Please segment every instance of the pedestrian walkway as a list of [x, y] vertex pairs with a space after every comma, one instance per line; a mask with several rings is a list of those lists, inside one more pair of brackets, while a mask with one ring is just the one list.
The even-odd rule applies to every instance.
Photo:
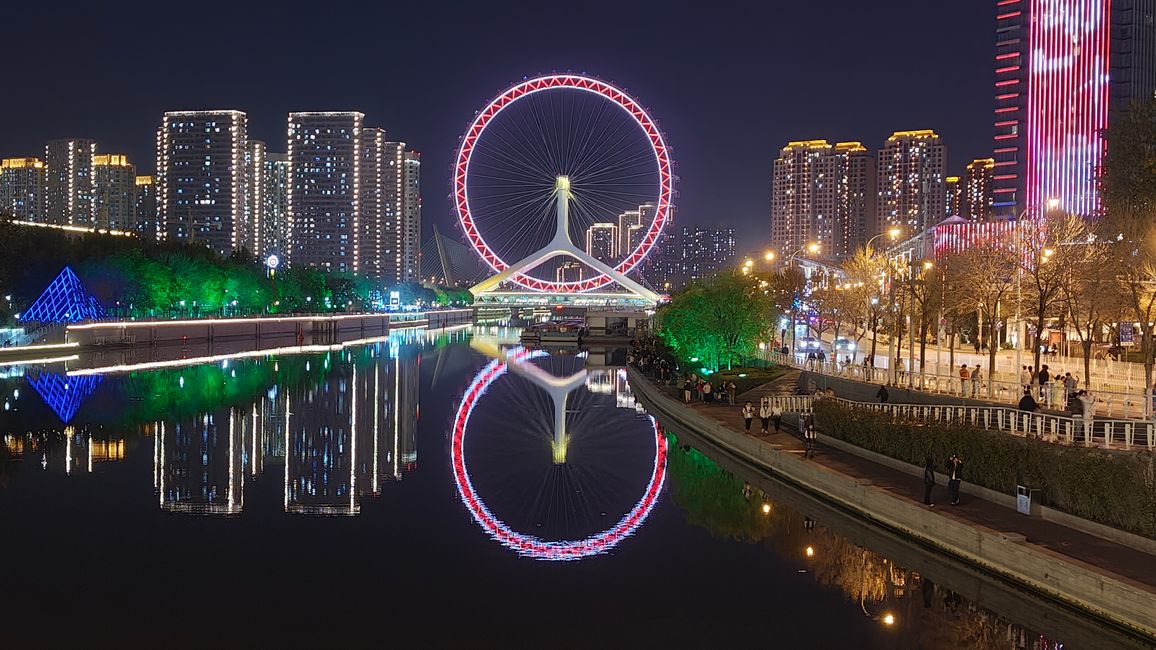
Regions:
[[[1156, 590], [1156, 556], [1037, 517], [1027, 517], [1012, 509], [966, 494], [962, 495], [960, 506], [946, 505], [946, 477], [940, 474], [935, 494], [941, 501], [933, 508], [937, 514], [1011, 535], [1023, 535], [1027, 542], [1085, 564], [1106, 570], [1133, 581], [1150, 590]], [[836, 472], [870, 481], [873, 487], [884, 490], [909, 503], [914, 508], [927, 508], [922, 503], [923, 484], [921, 479], [852, 454], [825, 446], [820, 443], [816, 447], [814, 461]], [[794, 394], [796, 374], [791, 374], [740, 395], [737, 406], [692, 403], [691, 408], [739, 432], [745, 429], [740, 407], [747, 400], [757, 403], [760, 396]], [[787, 414], [783, 420], [786, 431], [762, 436], [755, 425], [749, 435], [793, 453], [803, 454], [803, 442], [798, 434], [796, 414]]]

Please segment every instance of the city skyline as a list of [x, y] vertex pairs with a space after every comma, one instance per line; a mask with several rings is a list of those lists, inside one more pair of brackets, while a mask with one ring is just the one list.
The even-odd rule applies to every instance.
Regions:
[[[448, 167], [458, 138], [478, 105], [521, 77], [555, 69], [582, 71], [619, 83], [654, 110], [676, 153], [680, 212], [686, 225], [733, 224], [746, 240], [756, 235], [765, 240], [772, 160], [781, 143], [811, 134], [839, 141], [881, 142], [893, 130], [928, 127], [942, 133], [951, 153], [949, 168], [954, 170], [990, 150], [988, 54], [994, 51], [991, 7], [947, 9], [903, 1], [886, 8], [865, 8], [849, 2], [836, 16], [806, 8], [787, 8], [772, 24], [826, 23], [834, 41], [862, 30], [900, 28], [949, 21], [962, 25], [958, 33], [926, 33], [905, 44], [889, 43], [846, 65], [846, 49], [807, 53], [812, 69], [794, 73], [767, 65], [798, 50], [804, 36], [786, 36], [779, 45], [733, 33], [732, 24], [766, 25], [768, 16], [744, 11], [751, 20], [700, 24], [675, 11], [653, 16], [634, 9], [599, 28], [606, 32], [629, 32], [638, 21], [657, 21], [674, 42], [691, 37], [690, 23], [723, 46], [699, 62], [689, 48], [671, 48], [655, 54], [627, 39], [608, 38], [611, 48], [566, 45], [535, 36], [534, 24], [548, 24], [548, 17], [513, 5], [495, 9], [488, 16], [513, 48], [491, 50], [469, 25], [472, 12], [428, 14], [412, 8], [400, 9], [413, 28], [398, 36], [407, 47], [389, 48], [397, 57], [370, 56], [342, 68], [337, 64], [360, 51], [356, 38], [333, 39], [326, 55], [256, 51], [260, 78], [222, 68], [192, 69], [137, 87], [123, 88], [115, 105], [78, 114], [53, 107], [55, 89], [37, 83], [34, 102], [22, 97], [0, 108], [0, 118], [26, 125], [0, 136], [3, 157], [40, 157], [44, 141], [63, 136], [98, 140], [101, 150], [127, 154], [141, 175], [151, 175], [155, 116], [166, 111], [229, 108], [246, 111], [250, 139], [267, 142], [269, 152], [281, 152], [286, 114], [302, 110], [354, 110], [377, 116], [376, 122], [423, 153], [425, 166], [423, 219], [450, 233], [456, 230], [448, 199]], [[918, 56], [919, 49], [941, 51], [964, 77], [958, 84], [894, 91], [881, 103], [849, 114], [834, 96], [844, 92], [868, 93], [891, 74], [928, 72], [946, 63]], [[141, 26], [173, 18], [164, 8], [153, 18], [135, 18], [136, 30], [112, 25], [100, 14], [70, 13], [63, 21], [65, 33], [99, 25], [146, 51], [159, 37]], [[51, 53], [43, 63], [44, 76], [70, 76], [63, 54]], [[312, 72], [329, 65], [335, 74], [309, 76], [310, 82], [282, 83], [294, 68]], [[786, 87], [800, 83], [812, 88], [807, 102], [782, 102]], [[28, 24], [50, 20], [36, 8], [21, 7], [19, 19]], [[459, 42], [430, 35], [446, 31], [462, 34]], [[91, 93], [99, 79], [76, 81]], [[683, 84], [687, 73], [699, 80], [698, 89]], [[364, 83], [376, 75], [381, 79], [380, 91]], [[756, 72], [772, 69], [772, 84]], [[278, 15], [261, 15], [261, 20], [279, 22]]]

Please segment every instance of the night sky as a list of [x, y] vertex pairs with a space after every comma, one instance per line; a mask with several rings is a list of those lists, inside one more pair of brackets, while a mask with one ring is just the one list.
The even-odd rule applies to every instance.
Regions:
[[283, 151], [289, 110], [361, 110], [367, 122], [423, 152], [424, 221], [450, 225], [449, 170], [458, 138], [475, 111], [511, 83], [543, 72], [584, 72], [621, 85], [647, 107], [664, 130], [675, 155], [680, 224], [725, 224], [737, 226], [746, 251], [769, 238], [770, 171], [777, 150], [790, 139], [862, 140], [873, 152], [893, 130], [933, 128], [946, 138], [949, 174], [957, 174], [973, 157], [990, 155], [994, 30], [994, 2], [929, 2], [925, 0], [829, 0], [755, 3], [535, 2], [476, 3], [416, 2], [273, 4], [152, 2], [146, 4], [21, 2], [5, 8], [4, 100], [0, 105], [0, 157], [43, 156], [44, 141], [58, 137], [95, 137], [99, 151], [128, 154], [140, 173], [153, 172], [155, 130], [165, 110], [228, 108], [248, 112], [250, 138], [265, 140], [273, 151]]

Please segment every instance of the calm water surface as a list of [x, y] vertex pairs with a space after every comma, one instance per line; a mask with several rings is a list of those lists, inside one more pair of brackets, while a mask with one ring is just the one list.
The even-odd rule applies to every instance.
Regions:
[[624, 377], [622, 351], [555, 354], [518, 348], [509, 331], [481, 330], [400, 333], [386, 340], [309, 351], [239, 356], [198, 349], [161, 351], [156, 359], [104, 357], [43, 366], [0, 366], [0, 503], [4, 625], [0, 647], [301, 647], [596, 647], [1007, 648], [1111, 647], [1125, 639], [834, 511], [721, 455], [703, 442], [665, 432], [635, 403]]

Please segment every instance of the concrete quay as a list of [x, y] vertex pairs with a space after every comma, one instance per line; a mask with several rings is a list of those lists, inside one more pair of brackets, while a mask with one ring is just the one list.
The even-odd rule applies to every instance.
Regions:
[[[960, 507], [940, 506], [931, 509], [922, 505], [922, 481], [906, 473], [845, 451], [821, 445], [814, 460], [803, 459], [801, 441], [789, 432], [763, 437], [744, 434], [739, 406], [685, 405], [632, 368], [628, 374], [636, 398], [665, 427], [675, 433], [688, 433], [706, 440], [730, 454], [855, 515], [1047, 597], [1156, 642], [1156, 557], [1140, 550], [1046, 520], [1024, 516], [1009, 508], [971, 496]], [[740, 403], [767, 391], [793, 392], [793, 386], [776, 387], [767, 385], [740, 397]]]

